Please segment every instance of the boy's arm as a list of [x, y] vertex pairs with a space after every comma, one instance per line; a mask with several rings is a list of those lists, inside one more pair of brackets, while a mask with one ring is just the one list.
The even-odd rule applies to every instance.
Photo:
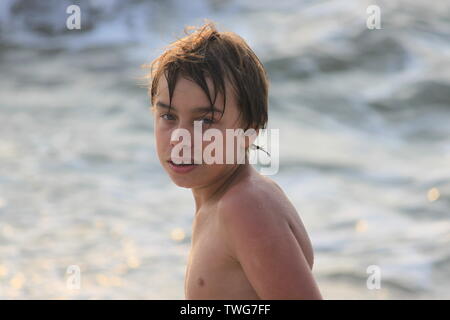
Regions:
[[287, 222], [275, 213], [263, 208], [270, 208], [270, 205], [266, 206], [260, 202], [258, 206], [247, 199], [239, 199], [240, 201], [230, 201], [220, 207], [219, 212], [226, 234], [228, 242], [235, 257], [239, 262], [252, 286], [261, 299], [323, 299], [304, 254]]

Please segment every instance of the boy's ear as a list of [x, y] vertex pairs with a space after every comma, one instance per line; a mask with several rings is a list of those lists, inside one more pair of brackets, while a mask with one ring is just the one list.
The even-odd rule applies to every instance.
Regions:
[[244, 148], [247, 149], [253, 144], [257, 137], [259, 133], [259, 129], [250, 128], [245, 132], [244, 143]]

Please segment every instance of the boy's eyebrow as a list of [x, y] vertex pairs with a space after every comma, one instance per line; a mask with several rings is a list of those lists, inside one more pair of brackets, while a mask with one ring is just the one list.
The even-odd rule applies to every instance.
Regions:
[[[191, 111], [194, 112], [210, 112], [213, 110], [215, 111], [213, 112], [217, 112], [221, 114], [223, 113], [223, 111], [218, 109], [214, 106], [206, 106], [202, 107], [196, 107]], [[157, 108], [158, 107], [164, 108], [169, 110], [169, 105], [164, 103], [160, 101], [159, 100], [156, 104]], [[172, 109], [177, 110], [173, 105], [170, 108]]]

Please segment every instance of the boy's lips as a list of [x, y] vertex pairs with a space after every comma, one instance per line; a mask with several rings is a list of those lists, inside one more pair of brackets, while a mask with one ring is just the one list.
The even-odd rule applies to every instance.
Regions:
[[169, 158], [167, 161], [167, 162], [175, 164], [194, 164], [194, 159], [173, 159]]
[[199, 166], [196, 164], [175, 164], [171, 159], [167, 160], [167, 161], [170, 167], [174, 172], [179, 173], [185, 173], [189, 172]]

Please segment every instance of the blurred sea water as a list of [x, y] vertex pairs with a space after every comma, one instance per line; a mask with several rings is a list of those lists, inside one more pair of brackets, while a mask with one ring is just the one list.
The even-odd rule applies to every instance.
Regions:
[[[315, 250], [314, 274], [325, 299], [450, 299], [450, 4], [447, 0], [424, 1], [230, 1], [77, 1], [82, 11], [82, 30], [66, 30], [66, 9], [70, 1], [36, 1], [10, 0], [0, 2], [0, 273], [0, 299], [184, 299], [184, 278], [195, 206], [190, 191], [176, 187], [161, 169], [155, 151], [150, 103], [141, 79], [146, 71], [140, 66], [149, 62], [188, 25], [200, 25], [206, 17], [216, 22], [220, 30], [234, 31], [245, 39], [267, 67], [271, 83], [269, 128], [280, 128], [280, 172], [272, 177], [292, 200], [307, 228]], [[371, 30], [366, 27], [366, 8], [374, 3], [381, 8], [381, 30]], [[69, 291], [67, 269], [72, 264], [81, 268], [81, 289]], [[368, 266], [379, 266], [381, 273], [381, 289], [367, 289]]]

